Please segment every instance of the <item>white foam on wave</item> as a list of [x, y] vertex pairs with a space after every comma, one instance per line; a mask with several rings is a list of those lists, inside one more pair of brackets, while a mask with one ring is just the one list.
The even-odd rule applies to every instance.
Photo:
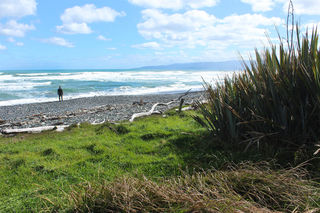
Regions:
[[39, 73], [25, 74], [18, 74], [21, 76], [14, 76], [10, 75], [4, 76], [0, 76], [0, 80], [13, 80], [20, 81], [18, 80], [31, 81], [51, 81], [55, 80], [64, 81], [72, 80], [77, 81], [88, 81], [111, 82], [127, 82], [150, 81], [179, 81], [183, 82], [202, 81], [202, 78], [206, 79], [210, 79], [215, 78], [218, 76], [222, 77], [233, 74], [235, 72], [217, 71], [200, 71], [202, 72], [194, 71], [134, 71], [118, 72], [114, 72], [108, 71], [104, 72], [86, 72], [64, 73], [60, 73], [47, 75], [47, 73], [41, 73], [44, 75], [39, 75]]
[[46, 76], [52, 74], [50, 73], [21, 73], [19, 74], [15, 74], [18, 76], [28, 76], [26, 77], [31, 76]]
[[[24, 104], [40, 103], [49, 102], [54, 102], [58, 101], [58, 97], [49, 97], [51, 98], [45, 97], [39, 97], [37, 98], [25, 98], [12, 100], [0, 101], [0, 106], [8, 106]], [[72, 99], [90, 97], [99, 96], [103, 96], [107, 94], [103, 92], [91, 92], [93, 93], [82, 94], [74, 95], [76, 96], [71, 95], [63, 96], [64, 100], [68, 100]]]
[[[53, 79], [67, 82], [69, 80], [84, 81], [121, 82], [136, 82], [142, 84], [147, 83], [151, 85], [161, 85], [154, 87], [145, 87], [147, 86], [138, 87], [122, 86], [104, 91], [94, 91], [87, 93], [69, 94], [65, 94], [64, 100], [79, 98], [98, 96], [131, 95], [141, 95], [152, 94], [169, 93], [184, 92], [190, 89], [193, 91], [198, 91], [203, 89], [203, 78], [210, 83], [212, 83], [223, 80], [227, 76], [231, 76], [236, 72], [218, 71], [126, 71], [122, 72], [106, 71], [98, 71], [94, 72], [85, 72], [63, 73], [50, 73], [50, 75], [45, 75], [48, 73], [32, 73], [18, 76], [8, 75], [0, 75], [0, 91], [14, 91], [25, 90], [27, 94], [28, 91], [38, 86], [46, 86], [52, 84]], [[57, 97], [34, 97], [30, 94], [31, 97], [21, 96], [25, 98], [5, 101], [0, 101], [0, 106], [45, 102], [57, 101]], [[55, 93], [50, 94], [55, 96]]]
[[42, 86], [46, 86], [51, 85], [51, 82], [28, 82], [20, 81], [22, 82], [3, 83], [5, 82], [0, 83], [0, 91], [15, 91], [26, 90], [30, 90], [36, 87]]
[[55, 101], [58, 99], [56, 98], [26, 98], [22, 99], [19, 99], [3, 101], [0, 101], [0, 106], [7, 106], [23, 104], [37, 103], [48, 102]]
[[16, 80], [16, 77], [12, 76], [14, 75], [3, 74], [5, 75], [0, 75], [0, 82], [3, 81], [7, 81], [14, 80], [12, 81]]
[[192, 91], [198, 91], [203, 89], [204, 88], [200, 85], [192, 85], [192, 86], [181, 83], [178, 83], [167, 86], [151, 87], [141, 87], [135, 88], [126, 86], [126, 87], [115, 88], [115, 89], [109, 92], [109, 95], [141, 95], [170, 93], [184, 92], [190, 89], [192, 89]]
[[[143, 87], [135, 88], [127, 86], [120, 87], [109, 91], [98, 91], [86, 93], [76, 94], [65, 95], [63, 100], [68, 100], [72, 99], [99, 96], [112, 96], [135, 95], [140, 95], [159, 94], [185, 92], [190, 89], [193, 91], [198, 91], [202, 90], [202, 86], [190, 86], [183, 84], [175, 84], [168, 86], [163, 86], [151, 88]], [[28, 98], [18, 99], [14, 100], [0, 101], [0, 106], [7, 106], [23, 104], [37, 103], [50, 102], [56, 101], [59, 99], [57, 97], [53, 97], [49, 98], [45, 97], [41, 97], [37, 98]]]

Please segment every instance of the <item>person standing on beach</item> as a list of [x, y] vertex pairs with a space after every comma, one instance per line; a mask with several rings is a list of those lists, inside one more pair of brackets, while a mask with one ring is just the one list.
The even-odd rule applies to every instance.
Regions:
[[63, 91], [61, 87], [60, 85], [57, 91], [57, 93], [59, 97], [59, 102], [62, 101], [63, 101]]

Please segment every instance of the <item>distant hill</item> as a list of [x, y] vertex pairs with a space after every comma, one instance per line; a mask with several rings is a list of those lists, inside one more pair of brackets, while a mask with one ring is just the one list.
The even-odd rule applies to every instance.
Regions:
[[225, 61], [223, 62], [206, 62], [186, 63], [179, 63], [167, 65], [153, 66], [146, 66], [137, 68], [137, 69], [142, 70], [197, 70], [201, 71], [205, 70], [224, 71], [229, 71], [238, 70], [242, 68], [242, 66], [241, 61]]

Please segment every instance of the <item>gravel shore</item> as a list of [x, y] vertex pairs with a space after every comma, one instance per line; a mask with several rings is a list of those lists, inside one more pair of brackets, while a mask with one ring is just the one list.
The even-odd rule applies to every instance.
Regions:
[[[121, 96], [99, 96], [66, 100], [62, 102], [51, 102], [17, 105], [0, 107], [0, 130], [10, 128], [24, 128], [55, 125], [70, 125], [76, 123], [88, 122], [91, 123], [98, 123], [106, 121], [114, 122], [116, 121], [129, 120], [134, 113], [149, 111], [154, 104], [159, 102], [164, 103], [175, 100], [183, 94], [157, 94], [155, 95]], [[192, 92], [183, 98], [185, 99], [185, 103], [190, 104], [193, 100], [201, 98], [202, 92]], [[157, 110], [164, 111], [168, 109], [168, 107], [157, 107]], [[169, 106], [169, 108], [176, 107], [178, 103]]]

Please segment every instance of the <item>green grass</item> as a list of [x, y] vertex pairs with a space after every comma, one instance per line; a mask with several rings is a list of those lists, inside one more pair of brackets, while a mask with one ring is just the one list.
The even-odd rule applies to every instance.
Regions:
[[[107, 123], [95, 126], [85, 123], [78, 126], [74, 125], [61, 133], [50, 131], [39, 134], [20, 134], [13, 137], [0, 137], [0, 212], [49, 212], [80, 211], [85, 212], [92, 211], [96, 208], [110, 208], [117, 203], [121, 206], [117, 211], [127, 211], [125, 202], [144, 202], [152, 209], [152, 205], [149, 201], [155, 198], [155, 209], [167, 206], [166, 212], [186, 211], [195, 209], [202, 210], [223, 208], [234, 202], [239, 203], [239, 210], [262, 208], [264, 202], [276, 209], [285, 209], [285, 206], [278, 206], [264, 199], [260, 202], [254, 200], [251, 195], [247, 198], [243, 195], [241, 190], [246, 191], [243, 187], [252, 188], [253, 194], [257, 195], [270, 187], [275, 188], [282, 185], [281, 181], [287, 182], [286, 177], [273, 185], [274, 174], [280, 174], [270, 170], [254, 170], [250, 173], [253, 179], [243, 178], [237, 182], [232, 178], [237, 177], [242, 170], [230, 170], [228, 166], [232, 163], [270, 161], [280, 154], [273, 150], [269, 152], [244, 152], [231, 146], [227, 146], [211, 136], [209, 132], [195, 121], [191, 116], [197, 112], [176, 113], [170, 110], [166, 117], [156, 116], [139, 119], [132, 123], [111, 124]], [[198, 176], [205, 178], [199, 181], [193, 190], [199, 190], [203, 183], [216, 181], [207, 177], [220, 177], [220, 171], [230, 171], [221, 174], [228, 175], [220, 182], [210, 186], [203, 198], [189, 199], [191, 192], [185, 191], [185, 200], [176, 200], [183, 183], [175, 183], [183, 180], [184, 175], [188, 179]], [[300, 209], [308, 209], [310, 200], [320, 201], [319, 191], [311, 187], [313, 183], [299, 178], [293, 184], [306, 188], [306, 193], [300, 193], [297, 202], [293, 201], [291, 206], [298, 205]], [[138, 200], [128, 200], [120, 198], [126, 188], [122, 181], [128, 180], [129, 193], [135, 193], [140, 196]], [[229, 186], [232, 191], [227, 193], [213, 193], [217, 184]], [[270, 184], [262, 188], [257, 188], [250, 183], [255, 183], [254, 179]], [[172, 192], [164, 185], [167, 180], [172, 184]], [[278, 168], [275, 160], [268, 168]], [[297, 192], [283, 191], [295, 197]], [[207, 176], [203, 171], [216, 170]], [[120, 187], [118, 192], [113, 190], [115, 186]], [[268, 196], [277, 196], [277, 191]], [[312, 202], [311, 207], [318, 207]], [[105, 207], [109, 201], [111, 206]], [[310, 192], [316, 193], [309, 197]], [[252, 175], [257, 171], [257, 177]], [[225, 202], [219, 202], [225, 197]], [[260, 180], [263, 176], [267, 179]], [[160, 200], [166, 198], [170, 200]], [[201, 204], [198, 209], [197, 204]]]
[[[6, 138], [0, 138], [0, 212], [17, 211], [39, 211], [44, 205], [43, 198], [64, 203], [59, 198], [69, 192], [72, 185], [89, 181], [105, 180], [110, 181], [117, 177], [128, 174], [135, 176], [142, 174], [153, 179], [179, 175], [185, 167], [192, 165], [191, 161], [186, 159], [191, 158], [190, 153], [185, 153], [179, 148], [187, 143], [197, 143], [206, 135], [205, 130], [189, 117], [170, 116], [163, 118], [154, 116], [138, 120], [132, 124], [126, 123], [118, 125], [105, 124], [94, 126], [87, 124], [83, 124], [60, 133], [54, 132], [47, 132], [39, 134], [24, 134]], [[197, 166], [195, 161], [194, 166]]]

